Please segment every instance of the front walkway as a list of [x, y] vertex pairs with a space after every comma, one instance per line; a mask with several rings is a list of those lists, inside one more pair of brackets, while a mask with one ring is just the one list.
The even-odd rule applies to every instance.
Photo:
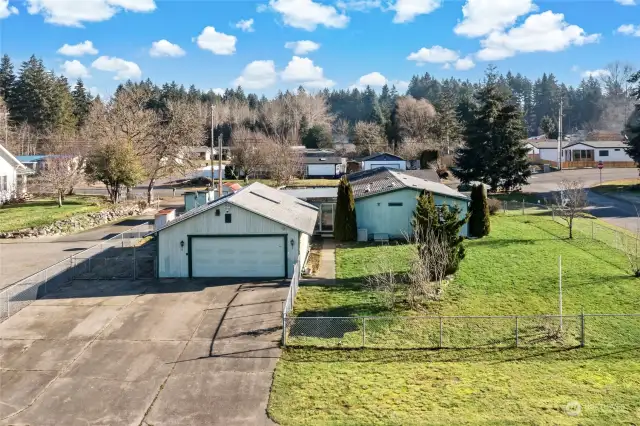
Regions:
[[336, 285], [336, 261], [335, 257], [336, 245], [334, 239], [324, 238], [322, 243], [322, 247], [320, 251], [320, 261], [318, 270], [314, 277], [304, 281], [306, 284], [317, 285]]

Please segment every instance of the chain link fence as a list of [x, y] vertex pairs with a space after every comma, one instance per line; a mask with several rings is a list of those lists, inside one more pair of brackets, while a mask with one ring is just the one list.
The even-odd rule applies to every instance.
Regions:
[[83, 251], [73, 255], [51, 266], [17, 282], [0, 291], [0, 321], [4, 320], [27, 306], [32, 302], [48, 293], [55, 291], [62, 285], [74, 279], [132, 279], [155, 278], [155, 246], [149, 243], [138, 247], [145, 238], [153, 229], [153, 224], [145, 223], [127, 230]]
[[285, 346], [327, 348], [431, 349], [452, 349], [511, 348], [516, 347], [533, 348], [606, 347], [637, 346], [640, 342], [640, 314], [581, 314], [575, 315], [477, 316], [355, 317], [301, 317], [285, 316], [283, 341]]

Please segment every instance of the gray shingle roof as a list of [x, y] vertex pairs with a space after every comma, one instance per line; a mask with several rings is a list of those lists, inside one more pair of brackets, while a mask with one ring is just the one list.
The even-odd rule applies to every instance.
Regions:
[[304, 164], [340, 164], [344, 161], [341, 157], [337, 157], [333, 156], [335, 157], [305, 157], [303, 160]]
[[467, 196], [439, 182], [435, 182], [412, 176], [402, 172], [384, 167], [358, 172], [347, 176], [350, 182], [356, 199], [408, 188], [418, 190], [425, 190], [433, 193], [460, 199], [468, 200]]
[[386, 153], [382, 152], [384, 153], [376, 153], [366, 157], [362, 158], [361, 161], [369, 161], [379, 158], [377, 157], [381, 157], [385, 160], [392, 160], [390, 161], [396, 160], [400, 160], [404, 161], [404, 159], [400, 157], [393, 154]]
[[629, 146], [623, 141], [575, 141], [565, 147], [568, 148], [575, 145], [580, 144], [588, 146], [595, 148], [624, 148]]
[[226, 203], [232, 204], [309, 235], [313, 234], [318, 212], [318, 208], [299, 199], [263, 184], [256, 182], [235, 192], [189, 211], [175, 219], [156, 231], [160, 231]]

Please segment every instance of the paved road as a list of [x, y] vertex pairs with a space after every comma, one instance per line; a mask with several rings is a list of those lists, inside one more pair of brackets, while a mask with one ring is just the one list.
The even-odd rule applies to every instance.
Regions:
[[[639, 222], [635, 205], [629, 201], [614, 198], [589, 191], [588, 196], [589, 204], [595, 207], [589, 210], [594, 215], [612, 224], [635, 232], [638, 228]], [[598, 169], [581, 169], [579, 170], [568, 170], [543, 174], [537, 174], [532, 177], [529, 185], [524, 190], [528, 192], [532, 192], [550, 196], [552, 192], [557, 191], [558, 185], [563, 179], [574, 180], [581, 180], [587, 189], [600, 183], [600, 174]], [[602, 182], [614, 180], [638, 177], [638, 169], [602, 169]]]
[[265, 414], [274, 370], [280, 354], [278, 344], [281, 333], [281, 307], [287, 293], [286, 283], [278, 282], [251, 283], [215, 280], [156, 280], [150, 281], [76, 281], [68, 287], [35, 302], [0, 324], [0, 425], [20, 424], [37, 425], [133, 425], [137, 426], [198, 425], [273, 425]]
[[43, 237], [24, 239], [13, 239], [0, 240], [0, 289], [16, 282], [69, 257], [74, 254], [93, 246], [145, 221], [151, 220], [152, 216], [141, 216], [134, 219], [126, 219], [78, 233], [60, 237]]

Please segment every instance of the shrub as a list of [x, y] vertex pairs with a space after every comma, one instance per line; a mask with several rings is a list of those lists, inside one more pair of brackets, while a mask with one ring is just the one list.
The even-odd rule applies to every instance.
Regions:
[[481, 184], [472, 187], [470, 209], [471, 213], [469, 223], [469, 235], [477, 238], [481, 238], [489, 234], [490, 230], [490, 226], [489, 209], [487, 201], [487, 197], [486, 188]]
[[495, 215], [501, 211], [502, 207], [502, 203], [500, 200], [496, 199], [488, 199], [487, 202], [489, 210], [490, 215]]

